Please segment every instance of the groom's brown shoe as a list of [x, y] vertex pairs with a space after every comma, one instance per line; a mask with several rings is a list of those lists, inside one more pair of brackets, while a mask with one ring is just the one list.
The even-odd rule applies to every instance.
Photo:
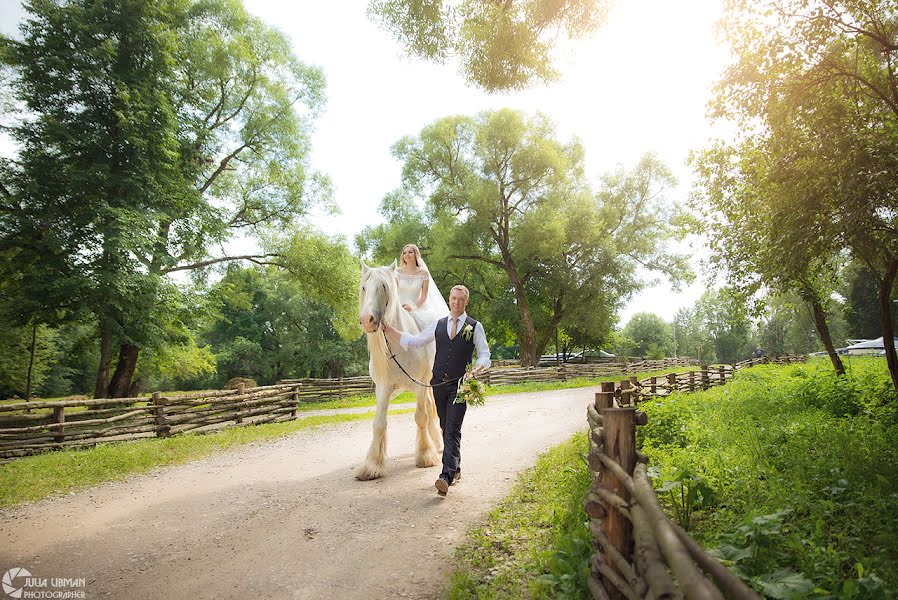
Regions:
[[449, 487], [449, 482], [441, 477], [436, 480], [434, 485], [437, 490], [439, 496], [446, 497]]
[[452, 485], [454, 485], [460, 481], [461, 477], [461, 470], [459, 469], [460, 470], [456, 471], [455, 475], [451, 484]]

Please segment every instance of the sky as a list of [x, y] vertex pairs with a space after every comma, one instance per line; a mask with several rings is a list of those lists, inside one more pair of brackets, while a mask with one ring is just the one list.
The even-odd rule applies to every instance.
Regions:
[[[508, 107], [529, 112], [541, 111], [554, 120], [559, 140], [577, 136], [585, 147], [587, 172], [595, 185], [601, 175], [621, 165], [630, 170], [647, 151], [657, 152], [677, 176], [680, 184], [666, 195], [673, 201], [686, 202], [692, 180], [686, 161], [690, 150], [702, 147], [713, 134], [704, 114], [712, 86], [726, 62], [727, 52], [715, 42], [714, 25], [721, 12], [721, 0], [617, 0], [606, 22], [588, 39], [564, 45], [555, 64], [562, 73], [558, 82], [515, 93], [489, 94], [465, 84], [455, 64], [439, 65], [405, 57], [399, 44], [367, 18], [364, 2], [284, 2], [280, 0], [244, 0], [247, 9], [291, 38], [297, 58], [323, 69], [327, 82], [327, 103], [313, 133], [311, 167], [330, 176], [340, 215], [313, 214], [312, 221], [326, 233], [342, 235], [350, 245], [361, 228], [384, 221], [377, 210], [383, 196], [400, 186], [401, 165], [390, 154], [390, 146], [403, 136], [418, 134], [424, 126], [442, 117]], [[628, 302], [619, 317], [622, 325], [637, 311], [653, 312], [670, 321], [679, 308], [692, 306], [706, 286], [698, 259], [693, 264], [700, 278], [678, 294], [666, 283], [649, 288]], [[23, 12], [18, 0], [0, 0], [0, 31], [13, 35]], [[681, 249], [698, 258], [704, 254], [700, 244]]]

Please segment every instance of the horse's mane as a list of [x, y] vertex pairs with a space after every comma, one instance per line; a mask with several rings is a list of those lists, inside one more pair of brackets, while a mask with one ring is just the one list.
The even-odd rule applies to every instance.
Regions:
[[[373, 285], [386, 284], [387, 305], [383, 316], [383, 320], [400, 330], [416, 335], [419, 331], [416, 321], [400, 306], [398, 290], [391, 267], [377, 267], [370, 269], [362, 280], [359, 290], [359, 304], [361, 309], [365, 293], [361, 290], [363, 284]], [[367, 334], [367, 343], [370, 357], [372, 361], [374, 373], [387, 375], [390, 363], [390, 353], [387, 348], [385, 337], [382, 331]], [[395, 353], [399, 348], [393, 347]]]

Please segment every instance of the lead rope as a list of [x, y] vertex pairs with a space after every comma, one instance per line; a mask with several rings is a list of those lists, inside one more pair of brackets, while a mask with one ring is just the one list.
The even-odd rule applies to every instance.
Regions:
[[464, 375], [456, 379], [452, 379], [434, 385], [430, 385], [422, 382], [410, 375], [397, 359], [395, 353], [393, 352], [387, 337], [385, 331], [382, 331], [383, 336], [391, 359], [395, 362], [401, 371], [413, 382], [422, 387], [435, 388], [453, 384], [459, 382], [463, 379]]

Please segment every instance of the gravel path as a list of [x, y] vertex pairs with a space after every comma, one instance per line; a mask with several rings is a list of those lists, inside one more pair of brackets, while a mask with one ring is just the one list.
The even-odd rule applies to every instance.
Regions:
[[356, 481], [352, 471], [364, 458], [371, 436], [371, 421], [338, 424], [296, 433], [279, 440], [253, 444], [181, 466], [158, 469], [151, 473], [0, 513], [0, 572], [21, 566], [38, 578], [84, 578], [86, 586], [84, 598], [224, 599], [229, 598], [440, 598], [447, 590], [453, 551], [468, 529], [505, 496], [519, 471], [533, 464], [538, 454], [585, 427], [585, 407], [598, 387], [492, 396], [485, 407], [467, 411], [463, 442], [464, 478], [441, 499], [432, 487], [439, 468], [415, 468], [413, 450], [415, 428], [412, 414], [390, 416], [388, 428], [389, 475], [371, 482]]

